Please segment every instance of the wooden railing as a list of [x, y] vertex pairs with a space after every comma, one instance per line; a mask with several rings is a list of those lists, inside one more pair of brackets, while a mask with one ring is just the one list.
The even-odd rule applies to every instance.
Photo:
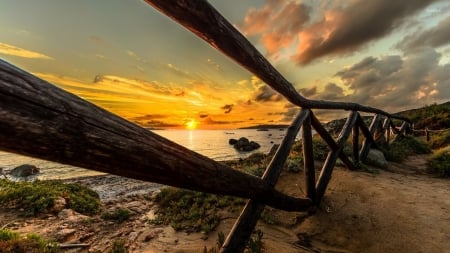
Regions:
[[[204, 0], [145, 0], [150, 4], [184, 26], [191, 31], [253, 73], [293, 103], [302, 109], [288, 129], [286, 135], [262, 177], [258, 178], [238, 171], [185, 148], [123, 119], [20, 69], [0, 60], [0, 149], [8, 151], [127, 177], [211, 193], [237, 196], [249, 199], [222, 247], [221, 252], [242, 252], [265, 205], [289, 211], [306, 211], [318, 206], [326, 190], [338, 157], [351, 170], [358, 169], [360, 162], [365, 160], [370, 148], [376, 147], [375, 139], [381, 136], [389, 143], [392, 130], [396, 138], [403, 135], [410, 122], [407, 118], [392, 115], [379, 109], [352, 103], [310, 100], [302, 97], [288, 81], [219, 13]], [[296, 197], [289, 196], [273, 189], [301, 127], [302, 133], [306, 196]], [[315, 116], [312, 109], [343, 110], [351, 111], [337, 139], [331, 136]], [[317, 180], [313, 157], [312, 128], [329, 145], [329, 152]], [[352, 157], [348, 158], [341, 150], [352, 133]], [[369, 127], [363, 121], [359, 112], [375, 114]], [[391, 121], [395, 118], [403, 122], [399, 130]], [[360, 137], [364, 138], [360, 146]]]

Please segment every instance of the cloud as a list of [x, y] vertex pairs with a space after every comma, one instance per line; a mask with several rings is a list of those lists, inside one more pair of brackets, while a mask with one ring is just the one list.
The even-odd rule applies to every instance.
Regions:
[[415, 50], [420, 49], [424, 47], [430, 47], [435, 48], [450, 44], [450, 16], [449, 16], [434, 27], [426, 30], [417, 31], [405, 37], [401, 42], [397, 44], [397, 48], [402, 50], [406, 52]]
[[275, 91], [269, 86], [265, 84], [261, 86], [260, 86], [254, 95], [255, 96], [251, 99], [260, 102], [276, 101], [280, 101], [284, 99], [284, 97]]
[[168, 115], [158, 114], [146, 114], [148, 115], [144, 115], [131, 118], [131, 120], [138, 121], [142, 121], [158, 119], [163, 119], [168, 117]]
[[[415, 53], [402, 57], [394, 55], [377, 58], [371, 57], [366, 58], [350, 67], [337, 72], [336, 76], [340, 78], [343, 84], [347, 86], [352, 93], [347, 96], [337, 98], [351, 101], [376, 107], [393, 112], [436, 102], [439, 100], [444, 100], [450, 98], [450, 71], [448, 71], [450, 65], [439, 65], [441, 54], [430, 48], [426, 48]], [[338, 88], [331, 86], [329, 87], [339, 92]]]
[[202, 124], [209, 125], [220, 125], [237, 124], [245, 122], [241, 120], [230, 121], [226, 121], [214, 120], [214, 119], [210, 117], [206, 117], [202, 122]]
[[291, 58], [299, 64], [307, 64], [318, 58], [328, 55], [345, 55], [350, 54], [372, 41], [384, 37], [403, 24], [406, 18], [423, 9], [430, 4], [439, 0], [381, 0], [367, 1], [363, 0], [343, 1], [331, 4], [319, 4], [312, 2], [308, 5], [291, 1], [268, 0], [264, 6], [259, 9], [252, 9], [246, 14], [241, 28], [245, 34], [259, 37], [260, 41], [264, 46], [269, 55], [276, 53], [286, 48], [296, 48], [296, 52], [291, 54]]
[[176, 128], [183, 127], [183, 125], [179, 124], [175, 124], [161, 121], [157, 120], [150, 120], [146, 122], [142, 122], [140, 123], [143, 127], [152, 128]]
[[242, 31], [247, 35], [261, 34], [261, 39], [269, 55], [271, 55], [277, 52], [281, 49], [290, 45], [295, 40], [298, 33], [303, 27], [303, 26], [310, 18], [309, 14], [310, 8], [306, 5], [293, 1], [268, 0], [266, 4], [260, 9], [250, 9], [247, 13], [241, 26]]
[[291, 122], [298, 113], [299, 113], [300, 109], [301, 108], [296, 107], [294, 108], [289, 108], [284, 114], [280, 121], [283, 122]]
[[28, 50], [11, 45], [4, 43], [0, 43], [0, 54], [4, 54], [9, 55], [26, 58], [37, 59], [41, 59], [52, 60], [53, 58], [44, 54]]
[[400, 26], [407, 17], [426, 7], [436, 0], [399, 0], [395, 1], [389, 0], [367, 1], [361, 0], [351, 2], [345, 7], [339, 7], [326, 11], [322, 20], [311, 25], [306, 29], [299, 33], [299, 38], [300, 42], [297, 48], [297, 54], [293, 57], [299, 64], [306, 64], [320, 57], [327, 55], [342, 55], [349, 54], [359, 49], [368, 42], [384, 37]]
[[227, 114], [231, 112], [234, 106], [233, 104], [227, 104], [223, 106], [219, 109], [222, 109], [226, 111], [223, 113]]
[[208, 113], [204, 112], [200, 112], [199, 114], [199, 118], [206, 118], [210, 115]]

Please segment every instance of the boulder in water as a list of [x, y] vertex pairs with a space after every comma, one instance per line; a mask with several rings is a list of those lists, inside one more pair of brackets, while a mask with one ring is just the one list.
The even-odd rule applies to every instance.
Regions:
[[28, 164], [24, 164], [17, 167], [10, 171], [10, 173], [12, 176], [21, 177], [26, 177], [37, 174], [40, 172], [40, 169], [33, 165]]
[[257, 143], [253, 141], [249, 141], [247, 138], [243, 137], [242, 137], [238, 140], [232, 139], [231, 138], [229, 142], [231, 146], [232, 144], [236, 150], [243, 152], [247, 152], [252, 151], [256, 149], [260, 148], [260, 145]]

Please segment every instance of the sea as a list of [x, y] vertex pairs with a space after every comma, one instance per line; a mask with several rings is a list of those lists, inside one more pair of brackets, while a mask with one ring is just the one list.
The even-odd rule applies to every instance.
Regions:
[[[263, 129], [267, 131], [260, 131], [260, 129], [238, 129], [234, 130], [151, 130], [155, 133], [190, 149], [217, 161], [232, 160], [242, 159], [247, 157], [256, 152], [268, 153], [274, 144], [280, 144], [286, 133], [286, 129]], [[31, 164], [41, 169], [37, 177], [40, 180], [66, 179], [90, 176], [104, 175], [103, 173], [72, 166], [43, 160], [11, 153], [0, 151], [0, 168], [7, 172], [20, 165], [25, 164]], [[260, 148], [251, 152], [239, 152], [229, 145], [229, 138], [238, 139], [241, 137], [245, 137], [260, 144]]]

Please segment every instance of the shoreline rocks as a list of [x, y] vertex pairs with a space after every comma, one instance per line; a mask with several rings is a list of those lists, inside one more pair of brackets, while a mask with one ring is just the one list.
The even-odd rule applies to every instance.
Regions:
[[232, 145], [237, 150], [241, 152], [249, 152], [257, 149], [260, 148], [260, 144], [256, 143], [258, 142], [250, 141], [244, 137], [242, 137], [237, 140], [235, 139], [229, 139], [229, 144]]
[[40, 173], [40, 169], [33, 165], [28, 164], [24, 164], [19, 166], [18, 166], [13, 169], [8, 173], [11, 175], [17, 177], [26, 177]]

